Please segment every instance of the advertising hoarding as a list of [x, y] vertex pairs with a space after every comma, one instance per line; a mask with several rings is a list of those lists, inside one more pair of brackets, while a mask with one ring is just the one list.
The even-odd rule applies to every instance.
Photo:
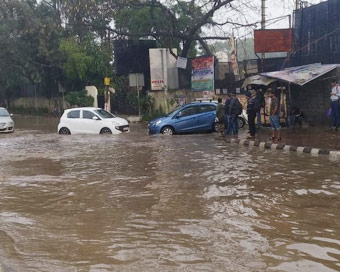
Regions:
[[254, 30], [254, 41], [255, 53], [260, 53], [281, 52], [290, 52], [292, 49], [292, 39], [293, 29], [278, 29], [274, 30]]
[[191, 87], [193, 91], [214, 91], [214, 57], [202, 57], [198, 58], [192, 59], [192, 68]]

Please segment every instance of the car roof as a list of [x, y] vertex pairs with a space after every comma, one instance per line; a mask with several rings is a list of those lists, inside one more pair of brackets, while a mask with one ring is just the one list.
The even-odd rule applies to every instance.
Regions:
[[189, 103], [182, 106], [194, 105], [196, 106], [203, 105], [212, 105], [216, 106], [216, 103], [212, 102], [193, 102]]
[[215, 103], [215, 104], [219, 102], [213, 99], [201, 98], [196, 98], [196, 100], [195, 98], [193, 102], [190, 103], [204, 103], [202, 102], [207, 103]]
[[73, 108], [65, 109], [65, 111], [78, 110], [99, 110], [102, 108], [92, 107], [80, 107], [76, 108]]

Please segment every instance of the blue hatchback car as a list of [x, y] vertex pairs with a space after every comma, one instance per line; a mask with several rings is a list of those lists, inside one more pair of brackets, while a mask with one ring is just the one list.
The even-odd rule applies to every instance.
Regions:
[[190, 103], [178, 108], [164, 117], [158, 118], [151, 121], [148, 126], [150, 134], [157, 134], [161, 133], [167, 135], [208, 131], [215, 131], [215, 126], [216, 112], [217, 104], [209, 102], [201, 102], [199, 103]]

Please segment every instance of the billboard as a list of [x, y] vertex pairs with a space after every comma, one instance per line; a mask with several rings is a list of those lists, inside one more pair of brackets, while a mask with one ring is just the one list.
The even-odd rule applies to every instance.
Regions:
[[202, 57], [198, 58], [192, 59], [192, 70], [191, 83], [191, 87], [193, 91], [213, 91], [214, 89], [214, 57]]
[[323, 65], [319, 63], [315, 63], [317, 64], [312, 64], [295, 67], [291, 67], [284, 70], [278, 71], [273, 72], [263, 73], [261, 75], [272, 78], [274, 78], [293, 83], [302, 86], [319, 77], [339, 67], [339, 64], [329, 64]]
[[[169, 89], [178, 89], [179, 84], [178, 77], [177, 59], [172, 55], [169, 49], [161, 48], [155, 49], [149, 49], [150, 61], [151, 85], [151, 90], [154, 91]], [[173, 53], [177, 54], [177, 49], [172, 49]]]
[[238, 66], [237, 55], [235, 43], [234, 34], [232, 34], [231, 38], [229, 42], [230, 42], [231, 54], [231, 60], [233, 72], [236, 80], [240, 80], [239, 68]]
[[254, 37], [255, 53], [260, 53], [281, 52], [292, 52], [292, 39], [293, 29], [277, 29], [275, 30], [254, 30]]

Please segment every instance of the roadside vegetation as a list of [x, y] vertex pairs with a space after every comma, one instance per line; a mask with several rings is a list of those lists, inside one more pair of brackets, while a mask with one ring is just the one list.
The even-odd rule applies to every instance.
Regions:
[[[170, 1], [148, 0], [110, 0], [105, 2], [97, 0], [79, 0], [75, 1], [67, 0], [1, 0], [0, 5], [0, 103], [7, 101], [9, 106], [11, 99], [21, 96], [27, 86], [34, 86], [34, 95], [50, 98], [60, 96], [60, 89], [66, 90], [67, 97], [71, 102], [85, 105], [90, 101], [74, 101], [77, 94], [86, 100], [82, 95], [82, 91], [86, 85], [95, 85], [103, 95], [104, 88], [103, 79], [106, 75], [111, 78], [111, 83], [117, 92], [112, 98], [123, 104], [136, 107], [137, 96], [136, 92], [131, 92], [129, 86], [121, 82], [125, 80], [116, 76], [113, 54], [113, 41], [119, 39], [155, 39], [159, 47], [177, 48], [180, 56], [185, 57], [194, 57], [198, 55], [212, 55], [211, 41], [222, 40], [228, 40], [230, 36], [217, 31], [223, 26], [233, 26], [233, 17], [228, 17], [228, 12], [239, 12], [247, 3], [248, 7], [251, 1], [215, 0]], [[147, 116], [151, 116], [152, 103], [145, 93], [141, 93], [141, 99], [142, 113]], [[215, 14], [223, 11], [226, 16], [225, 20], [215, 20]]]

